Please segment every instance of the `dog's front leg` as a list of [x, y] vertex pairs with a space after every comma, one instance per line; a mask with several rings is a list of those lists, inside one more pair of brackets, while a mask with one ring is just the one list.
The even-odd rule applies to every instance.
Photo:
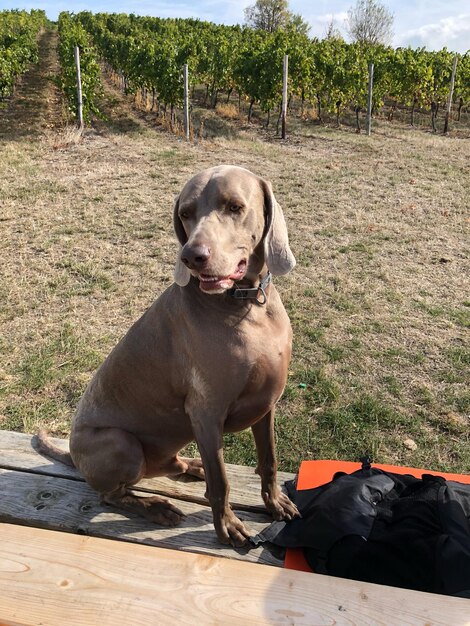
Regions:
[[215, 423], [210, 419], [191, 416], [194, 434], [200, 453], [204, 468], [207, 488], [206, 496], [212, 508], [214, 525], [219, 540], [225, 544], [231, 544], [236, 547], [242, 546], [250, 535], [243, 523], [233, 512], [229, 503], [229, 487], [226, 475], [223, 457], [223, 437], [222, 426]]
[[258, 461], [257, 472], [261, 478], [261, 494], [266, 507], [275, 520], [289, 520], [300, 516], [298, 509], [292, 501], [281, 490], [277, 483], [277, 466], [275, 454], [274, 431], [274, 407], [260, 420], [252, 426], [252, 430], [254, 437], [257, 450]]

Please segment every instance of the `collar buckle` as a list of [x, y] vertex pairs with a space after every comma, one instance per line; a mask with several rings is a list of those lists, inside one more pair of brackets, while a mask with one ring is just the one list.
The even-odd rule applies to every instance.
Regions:
[[258, 287], [248, 288], [239, 288], [236, 284], [228, 293], [233, 297], [237, 299], [247, 300], [248, 299], [254, 299], [261, 307], [267, 303], [267, 295], [265, 290], [271, 281], [272, 277], [271, 273], [268, 271], [265, 277], [261, 281]]

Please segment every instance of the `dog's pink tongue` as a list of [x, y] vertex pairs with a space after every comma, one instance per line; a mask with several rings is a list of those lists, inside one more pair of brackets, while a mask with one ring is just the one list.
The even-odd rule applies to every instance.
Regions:
[[246, 269], [246, 261], [240, 261], [235, 271], [230, 276], [209, 276], [202, 274], [200, 275], [199, 280], [200, 289], [205, 292], [210, 292], [230, 289], [233, 285], [234, 281], [238, 281], [244, 276]]

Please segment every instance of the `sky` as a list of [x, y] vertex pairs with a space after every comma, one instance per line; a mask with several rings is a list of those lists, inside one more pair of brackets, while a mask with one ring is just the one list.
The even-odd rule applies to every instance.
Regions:
[[[470, 0], [381, 0], [394, 17], [394, 35], [392, 43], [394, 47], [409, 45], [414, 48], [424, 46], [429, 50], [436, 50], [446, 47], [450, 50], [463, 53], [470, 49]], [[191, 17], [222, 24], [241, 24], [244, 20], [243, 9], [256, 0], [227, 0], [223, 2], [212, 0], [71, 0], [47, 0], [43, 2], [31, 2], [20, 0], [0, 0], [0, 9], [23, 8], [27, 9], [36, 8], [45, 10], [50, 19], [56, 20], [60, 11], [78, 12], [84, 10], [95, 12], [119, 12], [162, 17]], [[347, 39], [344, 27], [348, 9], [354, 5], [356, 0], [290, 0], [289, 5], [292, 12], [300, 14], [310, 26], [310, 36], [324, 37], [328, 25], [333, 17], [335, 25]]]

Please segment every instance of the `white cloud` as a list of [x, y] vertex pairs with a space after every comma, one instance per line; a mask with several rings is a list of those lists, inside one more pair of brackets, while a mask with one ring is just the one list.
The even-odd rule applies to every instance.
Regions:
[[438, 50], [444, 47], [457, 52], [465, 52], [470, 49], [470, 13], [440, 19], [438, 22], [428, 24], [403, 32], [396, 40], [396, 45], [410, 45], [413, 47], [419, 47], [424, 46], [430, 50]]
[[347, 12], [339, 12], [337, 13], [329, 13], [321, 15], [315, 16], [312, 19], [316, 21], [325, 25], [327, 25], [331, 22], [332, 18], [336, 24], [341, 24], [346, 20], [347, 16]]
[[301, 15], [304, 19], [311, 27], [310, 36], [315, 36], [321, 38], [325, 36], [328, 27], [332, 20], [336, 28], [343, 32], [346, 19], [347, 19], [347, 12], [341, 12], [325, 13], [320, 15], [308, 14]]

